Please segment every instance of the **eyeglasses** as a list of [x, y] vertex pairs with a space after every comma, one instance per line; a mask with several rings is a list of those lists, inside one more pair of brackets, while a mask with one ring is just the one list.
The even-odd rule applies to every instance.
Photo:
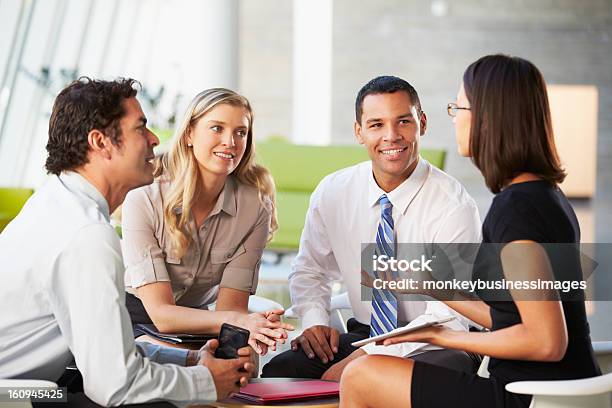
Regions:
[[465, 107], [459, 107], [457, 104], [453, 103], [448, 103], [447, 108], [447, 112], [449, 116], [454, 117], [457, 115], [459, 109], [460, 110], [471, 110], [471, 108]]

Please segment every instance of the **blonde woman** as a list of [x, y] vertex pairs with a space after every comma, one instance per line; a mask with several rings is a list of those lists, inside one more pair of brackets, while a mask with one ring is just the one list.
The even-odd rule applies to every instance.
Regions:
[[[253, 116], [248, 99], [230, 90], [214, 88], [203, 91], [193, 99], [174, 137], [170, 152], [156, 160], [155, 180], [153, 184], [133, 191], [127, 196], [123, 205], [122, 224], [126, 270], [127, 304], [133, 323], [154, 323], [159, 331], [171, 333], [217, 333], [224, 322], [246, 328], [252, 333], [248, 343], [261, 355], [287, 337], [285, 330], [293, 330], [292, 326], [280, 322], [281, 310], [247, 314], [248, 296], [255, 293], [261, 256], [267, 240], [276, 227], [273, 180], [266, 169], [254, 163]], [[208, 306], [216, 301], [215, 311], [209, 311]], [[135, 328], [136, 338], [144, 334]]]

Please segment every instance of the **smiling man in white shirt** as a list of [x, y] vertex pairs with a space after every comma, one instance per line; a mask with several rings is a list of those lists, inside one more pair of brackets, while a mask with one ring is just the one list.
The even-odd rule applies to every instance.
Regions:
[[[402, 243], [452, 243], [480, 241], [480, 221], [476, 204], [460, 183], [419, 156], [419, 143], [427, 128], [427, 119], [416, 91], [408, 82], [393, 76], [374, 77], [357, 94], [355, 132], [358, 142], [366, 148], [371, 160], [333, 173], [322, 180], [312, 195], [298, 254], [292, 265], [289, 282], [293, 307], [302, 320], [303, 333], [292, 342], [292, 349], [275, 357], [263, 369], [263, 377], [300, 377], [339, 380], [344, 367], [352, 360], [366, 354], [382, 354], [405, 356], [415, 349], [405, 345], [385, 347], [371, 344], [358, 349], [349, 344], [402, 325], [426, 313], [442, 317], [455, 313], [438, 301], [398, 301], [390, 318], [380, 314], [387, 309], [361, 299], [361, 243], [376, 242], [385, 221], [389, 244]], [[332, 281], [342, 280], [347, 290], [355, 318], [347, 321], [348, 333], [342, 334], [329, 326]], [[452, 350], [429, 351], [421, 347], [420, 354], [410, 357], [466, 371], [474, 370], [474, 361], [464, 353]], [[455, 329], [467, 331], [467, 320], [460, 318], [448, 324]], [[389, 325], [381, 329], [383, 319]]]
[[128, 190], [153, 182], [153, 148], [160, 141], [146, 128], [146, 119], [136, 97], [135, 80], [99, 81], [84, 78], [70, 84], [56, 98], [50, 120], [46, 167], [51, 177], [33, 196], [0, 236], [0, 378], [24, 378], [57, 381], [73, 358], [82, 375], [84, 392], [93, 401], [104, 406], [166, 400], [178, 405], [210, 402], [236, 391], [247, 383], [254, 367], [249, 361], [249, 348], [240, 349], [240, 359], [222, 360], [213, 358], [216, 340], [198, 352], [165, 348], [144, 343], [135, 345], [129, 316], [125, 308], [124, 271], [119, 240], [108, 217], [123, 201]]

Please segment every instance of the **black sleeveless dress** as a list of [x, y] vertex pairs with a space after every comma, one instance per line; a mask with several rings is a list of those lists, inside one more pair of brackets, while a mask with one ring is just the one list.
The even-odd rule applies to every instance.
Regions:
[[[412, 406], [416, 408], [454, 407], [528, 407], [532, 397], [508, 393], [504, 387], [508, 382], [527, 380], [557, 380], [593, 377], [601, 374], [593, 354], [584, 304], [584, 293], [578, 289], [561, 297], [568, 333], [568, 347], [565, 355], [560, 362], [542, 362], [507, 360], [492, 358], [489, 364], [490, 379], [483, 379], [474, 374], [465, 374], [420, 362], [415, 363], [412, 382]], [[580, 280], [581, 270], [578, 253], [567, 249], [580, 242], [580, 230], [574, 211], [563, 193], [555, 186], [546, 181], [532, 181], [510, 185], [496, 196], [483, 224], [483, 243], [505, 243], [521, 240], [529, 240], [542, 243], [549, 256], [556, 280]], [[521, 319], [515, 303], [511, 301], [484, 300], [491, 308], [492, 330], [498, 330], [520, 323]], [[499, 279], [504, 276], [499, 258], [487, 256], [483, 261], [478, 255], [474, 268], [474, 278], [487, 279]], [[491, 299], [486, 293], [480, 292], [482, 299]], [[535, 348], [539, 339], [533, 339]], [[562, 270], [562, 277], [557, 273]]]

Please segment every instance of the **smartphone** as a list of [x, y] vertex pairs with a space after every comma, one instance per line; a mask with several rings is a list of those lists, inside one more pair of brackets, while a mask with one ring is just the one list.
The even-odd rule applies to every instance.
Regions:
[[225, 323], [223, 323], [218, 337], [219, 345], [215, 352], [215, 357], [223, 359], [233, 359], [238, 357], [237, 350], [248, 345], [248, 341], [250, 332], [246, 329]]

